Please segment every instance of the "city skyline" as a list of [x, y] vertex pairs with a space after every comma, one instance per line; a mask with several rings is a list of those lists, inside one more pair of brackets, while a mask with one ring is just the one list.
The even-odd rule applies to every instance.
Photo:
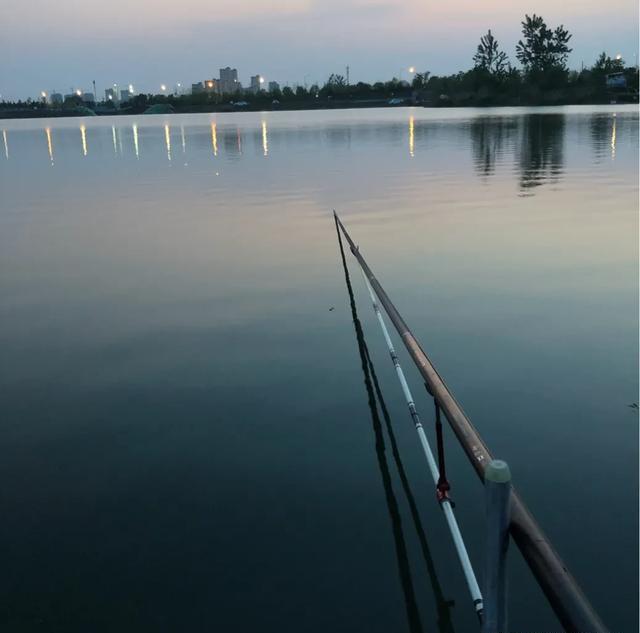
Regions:
[[623, 56], [629, 64], [637, 63], [638, 33], [638, 6], [629, 0], [614, 0], [605, 6], [594, 2], [556, 4], [546, 0], [533, 4], [493, 0], [479, 7], [469, 0], [450, 6], [430, 6], [411, 0], [400, 6], [386, 2], [330, 1], [321, 4], [310, 0], [281, 0], [267, 5], [251, 0], [238, 7], [226, 0], [206, 3], [202, 0], [186, 0], [177, 7], [163, 0], [149, 11], [146, 0], [125, 7], [124, 0], [114, 0], [107, 5], [86, 4], [80, 7], [67, 0], [51, 6], [43, 0], [37, 0], [41, 17], [36, 25], [27, 13], [34, 11], [18, 4], [5, 11], [6, 36], [0, 43], [3, 66], [0, 72], [0, 95], [7, 100], [37, 96], [42, 91], [68, 92], [68, 87], [87, 91], [94, 79], [103, 89], [121, 78], [135, 86], [138, 92], [159, 94], [161, 85], [172, 87], [180, 81], [185, 87], [212, 75], [212, 70], [229, 65], [240, 70], [240, 82], [247, 87], [258, 70], [267, 83], [274, 80], [282, 85], [323, 83], [331, 73], [344, 74], [347, 64], [351, 70], [351, 82], [385, 80], [394, 76], [406, 79], [408, 66], [438, 74], [448, 74], [468, 67], [481, 35], [490, 28], [515, 64], [514, 46], [520, 36], [520, 22], [526, 13], [541, 13], [550, 25], [563, 24], [574, 34], [569, 66], [591, 65], [602, 50]]

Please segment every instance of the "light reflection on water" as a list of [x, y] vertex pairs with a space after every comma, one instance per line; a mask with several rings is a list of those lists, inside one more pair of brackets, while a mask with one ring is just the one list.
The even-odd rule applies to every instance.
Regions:
[[[349, 260], [366, 346], [389, 411], [407, 482], [372, 433], [369, 409], [330, 210], [337, 209], [375, 271], [495, 453], [509, 460], [523, 495], [612, 630], [632, 630], [637, 612], [632, 600], [619, 602], [618, 595], [637, 595], [635, 493], [638, 419], [628, 405], [637, 397], [637, 112], [631, 108], [453, 110], [401, 109], [16, 121], [0, 121], [5, 154], [0, 154], [0, 265], [3, 420], [0, 430], [6, 486], [0, 537], [11, 544], [0, 580], [3, 630], [97, 630], [127, 622], [133, 628], [249, 630], [407, 630], [393, 531], [402, 523], [403, 574], [410, 577], [423, 630], [477, 630], [444, 526], [422, 467], [420, 453], [371, 311]], [[448, 458], [461, 525], [478, 570], [481, 560], [479, 487], [450, 435]], [[514, 551], [511, 585], [513, 630], [558, 630], [557, 624]], [[391, 526], [384, 499], [393, 493], [398, 507]], [[66, 608], [70, 596], [85, 608]], [[382, 488], [377, 463], [386, 463]]]

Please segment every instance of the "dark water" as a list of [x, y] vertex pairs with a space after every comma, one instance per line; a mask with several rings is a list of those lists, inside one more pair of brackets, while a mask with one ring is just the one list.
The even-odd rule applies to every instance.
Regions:
[[[2, 398], [0, 429], [0, 628], [4, 631], [368, 631], [475, 632], [475, 618], [410, 420], [353, 258], [347, 257], [363, 336], [358, 344], [330, 211], [336, 207], [365, 256], [495, 454], [508, 460], [521, 493], [609, 626], [618, 633], [638, 630], [638, 415], [629, 405], [637, 401], [638, 287], [638, 112], [630, 107], [519, 110], [382, 110], [3, 122], [0, 159], [0, 387]], [[477, 571], [481, 572], [483, 509], [480, 485], [449, 431], [447, 458], [459, 520]], [[561, 629], [514, 547], [510, 559], [512, 631], [553, 633]], [[432, 408], [403, 350], [400, 355], [426, 421], [432, 422]]]

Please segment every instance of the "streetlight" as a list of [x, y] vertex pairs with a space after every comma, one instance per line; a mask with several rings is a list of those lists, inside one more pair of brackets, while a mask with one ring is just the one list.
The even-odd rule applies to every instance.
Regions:
[[162, 92], [165, 92], [166, 90], [166, 86], [165, 84], [161, 84], [160, 88]]
[[616, 56], [616, 60], [619, 61], [622, 59], [622, 56], [619, 52]]
[[132, 94], [134, 93], [134, 88], [132, 84], [129, 84], [128, 89], [129, 93]]
[[82, 91], [79, 89], [78, 88], [75, 92], [77, 96], [82, 96]]
[[260, 84], [264, 84], [265, 82], [265, 78], [261, 76], [259, 78], [259, 82]]
[[41, 92], [41, 97], [44, 99], [46, 99], [47, 95], [48, 94], [44, 91]]
[[409, 73], [411, 73], [411, 74], [415, 73], [415, 68], [414, 66], [410, 66], [408, 69]]

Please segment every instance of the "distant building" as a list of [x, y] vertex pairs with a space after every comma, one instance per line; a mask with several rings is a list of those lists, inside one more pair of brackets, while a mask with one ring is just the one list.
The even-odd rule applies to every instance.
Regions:
[[627, 86], [627, 81], [624, 72], [614, 72], [606, 75], [606, 84], [607, 88], [612, 89], [625, 89]]
[[82, 101], [86, 103], [91, 103], [91, 104], [95, 103], [95, 99], [94, 94], [89, 92], [86, 92], [82, 94]]
[[274, 81], [270, 81], [268, 85], [269, 92], [275, 92], [280, 90], [280, 87], [278, 82]]
[[195, 83], [192, 83], [191, 89], [191, 93], [192, 95], [196, 95], [201, 93], [204, 92], [204, 86], [203, 82], [199, 82]]
[[116, 103], [118, 102], [118, 96], [116, 90], [113, 88], [107, 88], [105, 91], [105, 101], [110, 101]]
[[127, 102], [131, 97], [132, 96], [131, 92], [127, 89], [128, 90], [120, 90], [120, 101], [123, 103]]
[[64, 100], [63, 95], [60, 93], [55, 92], [51, 94], [50, 99], [52, 105], [62, 105], [62, 104]]
[[262, 88], [262, 84], [264, 81], [260, 75], [250, 77], [250, 86], [249, 90], [256, 95]]
[[237, 69], [233, 69], [229, 67], [220, 69], [220, 77], [218, 87], [218, 91], [222, 94], [229, 94], [237, 92], [241, 88], [238, 78]]
[[204, 88], [205, 92], [210, 93], [214, 93], [219, 91], [219, 84], [220, 84], [219, 80], [213, 79], [214, 78], [206, 80], [205, 80], [204, 84]]

